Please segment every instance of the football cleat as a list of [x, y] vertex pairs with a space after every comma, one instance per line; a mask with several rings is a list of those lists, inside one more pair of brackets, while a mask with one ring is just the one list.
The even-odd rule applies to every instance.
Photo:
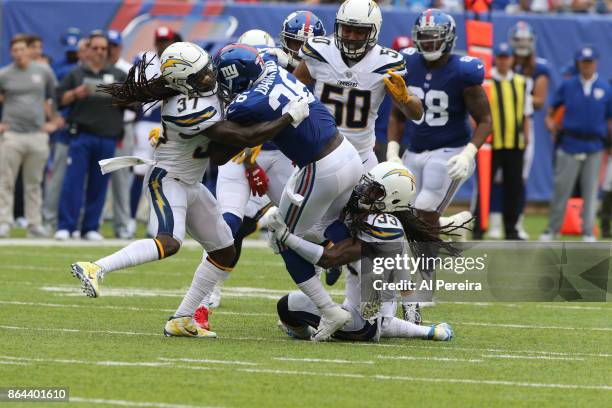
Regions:
[[213, 332], [200, 327], [199, 327], [191, 316], [172, 316], [166, 323], [164, 329], [164, 335], [167, 337], [185, 337], [208, 338], [215, 338], [218, 336]]
[[315, 332], [313, 328], [309, 326], [306, 326], [302, 328], [297, 329], [291, 328], [287, 326], [280, 320], [278, 320], [277, 325], [280, 330], [284, 333], [291, 338], [295, 339], [306, 340], [310, 340], [312, 336]]
[[98, 273], [101, 271], [101, 267], [91, 262], [77, 262], [71, 265], [71, 272], [73, 276], [79, 279], [81, 283], [82, 291], [89, 297], [95, 298], [100, 296], [99, 281]]
[[404, 320], [412, 323], [420, 326], [422, 322], [422, 318], [419, 303], [414, 303], [404, 304], [402, 303], [403, 314]]
[[196, 309], [196, 310], [193, 318], [196, 324], [201, 328], [206, 330], [210, 330], [210, 326], [208, 316], [209, 318], [209, 313], [211, 313], [207, 307], [202, 305]]
[[330, 286], [334, 285], [338, 280], [340, 277], [342, 273], [342, 268], [340, 267], [336, 267], [334, 268], [326, 269], [325, 272], [325, 276], [326, 284]]
[[312, 336], [312, 341], [329, 341], [332, 335], [346, 324], [350, 322], [352, 318], [350, 313], [342, 308], [338, 304], [321, 311], [321, 317], [319, 325], [316, 332]]
[[454, 333], [451, 327], [446, 323], [441, 323], [436, 325], [432, 325], [427, 337], [427, 339], [438, 341], [450, 341], [454, 337]]

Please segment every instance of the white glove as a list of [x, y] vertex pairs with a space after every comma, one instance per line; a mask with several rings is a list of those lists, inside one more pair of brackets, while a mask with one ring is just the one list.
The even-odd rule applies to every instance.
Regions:
[[475, 162], [474, 158], [478, 149], [473, 143], [469, 143], [460, 153], [451, 157], [446, 164], [449, 177], [454, 180], [465, 180], [473, 173], [475, 166]]
[[273, 232], [273, 234], [280, 243], [284, 243], [284, 241], [290, 233], [285, 223], [281, 213], [278, 211], [278, 207], [270, 216], [268, 224], [268, 229]]
[[390, 162], [398, 163], [399, 164], [403, 164], [403, 163], [399, 155], [400, 148], [400, 144], [398, 142], [394, 141], [389, 141], [387, 145], [386, 160]]
[[269, 231], [267, 239], [268, 243], [268, 246], [272, 249], [275, 254], [279, 254], [280, 250], [279, 245], [283, 243], [286, 238], [289, 234], [288, 229], [277, 207], [274, 207], [267, 211], [264, 217], [266, 218], [266, 226]]
[[277, 58], [278, 64], [284, 68], [290, 67], [294, 68], [298, 66], [298, 62], [292, 55], [288, 54], [283, 50], [279, 48], [273, 48], [266, 51], [271, 55], [275, 55]]
[[288, 113], [293, 119], [292, 126], [296, 128], [300, 125], [301, 122], [309, 116], [309, 107], [307, 98], [301, 97], [299, 99], [290, 101], [283, 109], [283, 114]]

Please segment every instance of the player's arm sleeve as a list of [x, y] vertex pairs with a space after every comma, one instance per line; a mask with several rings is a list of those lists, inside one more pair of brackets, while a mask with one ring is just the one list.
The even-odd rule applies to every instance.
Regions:
[[287, 113], [272, 121], [260, 122], [257, 116], [257, 112], [245, 105], [233, 110], [233, 103], [228, 109], [227, 120], [216, 123], [203, 133], [212, 140], [229, 145], [239, 147], [255, 147], [265, 142], [274, 138], [282, 130], [293, 122], [291, 115]]
[[339, 242], [329, 248], [325, 248], [322, 246], [305, 240], [289, 232], [287, 236], [282, 243], [291, 249], [310, 263], [318, 265], [324, 268], [329, 268], [338, 267], [353, 262], [358, 261], [361, 257], [361, 241], [357, 239], [349, 238]]
[[470, 59], [466, 59], [464, 56], [461, 60], [462, 76], [463, 82], [466, 88], [467, 87], [478, 85], [482, 85], [484, 81], [485, 74], [484, 65], [479, 59], [471, 57], [466, 57]]

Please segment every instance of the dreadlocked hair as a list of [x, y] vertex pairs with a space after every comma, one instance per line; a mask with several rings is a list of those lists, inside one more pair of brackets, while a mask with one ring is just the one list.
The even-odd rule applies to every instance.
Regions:
[[457, 231], [468, 229], [467, 225], [472, 221], [470, 220], [461, 225], [435, 226], [430, 225], [421, 219], [416, 213], [415, 209], [411, 207], [398, 211], [392, 212], [386, 212], [373, 209], [363, 209], [358, 206], [358, 197], [353, 195], [343, 210], [342, 217], [348, 221], [350, 234], [353, 239], [357, 239], [358, 234], [362, 232], [368, 232], [371, 228], [367, 221], [368, 216], [372, 214], [390, 214], [396, 217], [400, 222], [403, 228], [406, 240], [408, 241], [413, 253], [422, 253], [427, 252], [431, 254], [436, 254], [440, 251], [451, 256], [459, 256], [462, 252], [454, 243], [445, 241], [438, 235], [457, 236]]
[[146, 75], [146, 68], [151, 65], [154, 57], [148, 60], [145, 54], [141, 60], [131, 68], [124, 82], [98, 86], [100, 90], [112, 96], [114, 105], [123, 107], [139, 103], [144, 104], [158, 101], [172, 97], [181, 93], [168, 87], [167, 83], [163, 77], [156, 75], [149, 80]]

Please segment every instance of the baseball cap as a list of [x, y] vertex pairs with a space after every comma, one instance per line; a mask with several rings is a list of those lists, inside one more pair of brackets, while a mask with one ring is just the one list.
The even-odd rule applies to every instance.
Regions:
[[577, 51], [575, 58], [576, 62], [577, 61], [597, 60], [599, 57], [597, 50], [591, 46], [585, 46], [583, 47]]
[[506, 56], [506, 57], [514, 55], [512, 49], [508, 43], [502, 42], [495, 46], [494, 51], [494, 56], [497, 57]]
[[110, 44], [117, 45], [121, 45], [122, 43], [122, 38], [121, 33], [115, 30], [109, 30], [107, 33], [107, 37]]
[[171, 27], [165, 26], [159, 26], [155, 31], [155, 40], [173, 40], [174, 38], [174, 32]]
[[395, 37], [392, 43], [391, 48], [396, 51], [399, 51], [405, 48], [411, 47], [412, 45], [412, 39], [408, 36], [404, 35], [400, 35], [400, 36]]
[[81, 31], [77, 28], [71, 27], [66, 30], [63, 34], [61, 38], [61, 42], [64, 47], [64, 52], [76, 52], [78, 47], [78, 43], [81, 37]]

